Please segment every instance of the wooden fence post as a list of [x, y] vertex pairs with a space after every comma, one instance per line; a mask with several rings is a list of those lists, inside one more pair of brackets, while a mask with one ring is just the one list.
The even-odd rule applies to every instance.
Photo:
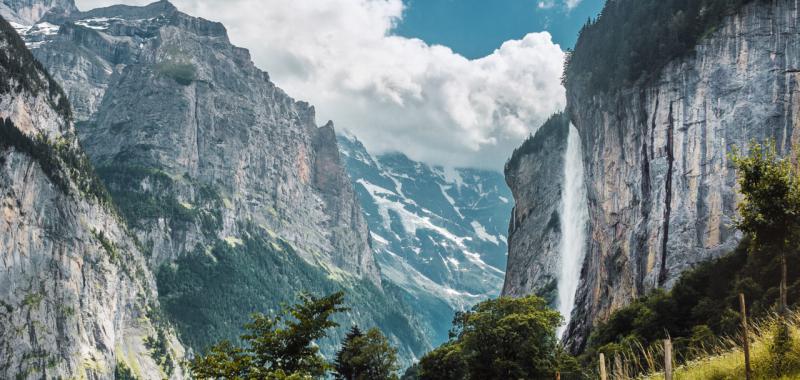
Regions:
[[599, 353], [599, 358], [600, 379], [601, 380], [607, 380], [606, 366], [605, 363], [605, 357], [603, 353]]
[[672, 366], [673, 362], [672, 343], [670, 338], [664, 339], [664, 366], [665, 380], [673, 380], [673, 368]]
[[747, 318], [747, 312], [744, 293], [740, 293], [739, 297], [741, 320], [743, 332], [743, 347], [745, 362], [745, 376], [746, 380], [750, 380], [751, 378], [750, 352], [749, 347], [749, 330]]

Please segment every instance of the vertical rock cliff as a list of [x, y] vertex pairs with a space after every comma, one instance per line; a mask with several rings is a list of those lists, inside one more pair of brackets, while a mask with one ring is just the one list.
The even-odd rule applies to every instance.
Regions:
[[564, 182], [564, 154], [566, 150], [569, 130], [569, 121], [564, 113], [553, 116], [531, 137], [517, 149], [505, 167], [506, 182], [512, 191], [515, 203], [509, 225], [509, 255], [503, 294], [517, 297], [532, 294], [537, 294], [545, 298], [554, 308], [557, 304], [560, 252], [563, 221], [560, 206], [562, 198]]
[[[237, 338], [250, 313], [271, 311], [284, 302], [292, 302], [300, 290], [325, 294], [345, 288], [351, 312], [340, 321], [365, 327], [380, 326], [400, 349], [404, 362], [430, 348], [429, 327], [417, 319], [398, 288], [383, 283], [371, 249], [368, 226], [341, 159], [332, 122], [318, 128], [313, 106], [290, 98], [253, 64], [248, 51], [230, 44], [224, 25], [183, 14], [165, 0], [144, 7], [116, 6], [50, 19], [58, 32], [40, 33], [40, 24], [17, 27], [34, 53], [62, 85], [74, 105], [78, 136], [140, 244], [150, 266], [157, 274], [159, 293], [167, 315], [174, 323], [186, 344], [199, 350], [220, 339]], [[330, 353], [343, 331], [322, 343], [325, 353]]]
[[10, 25], [0, 17], [0, 359], [0, 377], [9, 379], [72, 378], [111, 379], [126, 370], [140, 378], [183, 378], [183, 349], [168, 326], [159, 318], [160, 312], [153, 274], [147, 265], [140, 246], [116, 213], [108, 195], [78, 143], [66, 96], [26, 48]]
[[[204, 231], [221, 238], [242, 238], [238, 223], [246, 220], [271, 230], [293, 244], [307, 261], [381, 284], [368, 243], [365, 223], [339, 157], [332, 123], [319, 129], [315, 124], [313, 106], [292, 100], [251, 63], [248, 52], [230, 44], [223, 25], [181, 14], [167, 1], [141, 8], [121, 6], [91, 11], [62, 26], [59, 35], [36, 49], [36, 54], [82, 105], [79, 129], [86, 150], [102, 173], [114, 172], [110, 187], [116, 189], [114, 180], [135, 168], [160, 171], [172, 180], [169, 191], [187, 211], [204, 204], [196, 193], [202, 185], [223, 200], [213, 230]], [[153, 243], [153, 257], [157, 265], [194, 246], [202, 237], [200, 223], [189, 223], [182, 231], [166, 230], [151, 215], [132, 215], [143, 241]], [[87, 81], [99, 69], [111, 74]], [[148, 194], [146, 187], [123, 190]], [[91, 62], [95, 67], [87, 68], [74, 61]]]
[[726, 19], [699, 42], [689, 54], [671, 62], [651, 80], [638, 82], [606, 96], [594, 96], [577, 80], [568, 86], [568, 113], [581, 134], [590, 206], [590, 248], [585, 264], [571, 331], [573, 347], [581, 347], [591, 326], [614, 310], [657, 287], [670, 287], [682, 272], [697, 263], [730, 251], [735, 247], [740, 237], [731, 227], [737, 202], [735, 172], [727, 155], [733, 146], [746, 147], [749, 141], [774, 139], [784, 154], [796, 155], [800, 69], [800, 34], [797, 1], [777, 0], [769, 2], [754, 1]]

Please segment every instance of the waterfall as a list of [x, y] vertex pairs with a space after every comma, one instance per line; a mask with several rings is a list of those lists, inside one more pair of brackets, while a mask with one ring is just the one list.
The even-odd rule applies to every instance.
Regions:
[[587, 198], [584, 177], [580, 136], [576, 128], [570, 123], [567, 146], [564, 159], [564, 184], [561, 203], [561, 233], [558, 287], [558, 310], [565, 319], [565, 324], [558, 329], [558, 336], [562, 336], [568, 325], [574, 305], [579, 282], [581, 269], [585, 255], [588, 213]]

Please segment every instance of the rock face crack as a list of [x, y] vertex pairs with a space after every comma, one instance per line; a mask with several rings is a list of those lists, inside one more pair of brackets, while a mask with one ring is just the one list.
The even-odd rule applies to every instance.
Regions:
[[664, 212], [662, 238], [661, 265], [658, 280], [659, 287], [664, 286], [668, 278], [667, 260], [668, 252], [669, 226], [671, 213], [672, 191], [674, 156], [674, 126], [673, 103], [670, 103], [666, 141], [667, 169], [665, 180], [665, 189]]
[[[647, 122], [649, 118], [647, 109], [646, 94], [642, 90], [639, 97], [642, 125], [645, 130], [649, 129], [646, 134], [642, 136], [641, 151], [641, 212], [642, 220], [649, 220], [652, 209], [650, 154], [653, 145], [652, 141], [656, 118], [654, 113], [649, 126]], [[642, 254], [639, 258], [636, 288], [637, 295], [645, 292], [644, 286], [645, 278], [648, 270], [647, 265], [647, 256]], [[645, 222], [640, 226], [638, 246], [641, 252], [647, 252], [649, 243], [647, 237], [649, 228]], [[656, 94], [655, 109], [657, 110], [659, 106], [659, 98]], [[648, 140], [647, 135], [650, 135], [650, 142], [648, 145]]]

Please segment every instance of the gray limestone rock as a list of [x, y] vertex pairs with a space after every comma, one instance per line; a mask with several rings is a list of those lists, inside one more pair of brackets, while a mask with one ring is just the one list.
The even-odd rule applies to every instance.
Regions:
[[[0, 131], [0, 291], [0, 377], [9, 379], [72, 378], [114, 379], [115, 370], [123, 365], [140, 378], [184, 378], [184, 349], [168, 325], [156, 318], [160, 308], [153, 277], [138, 243], [117, 214], [78, 143], [65, 95], [34, 60], [10, 25], [0, 18]], [[159, 355], [152, 354], [151, 347], [163, 349]]]

